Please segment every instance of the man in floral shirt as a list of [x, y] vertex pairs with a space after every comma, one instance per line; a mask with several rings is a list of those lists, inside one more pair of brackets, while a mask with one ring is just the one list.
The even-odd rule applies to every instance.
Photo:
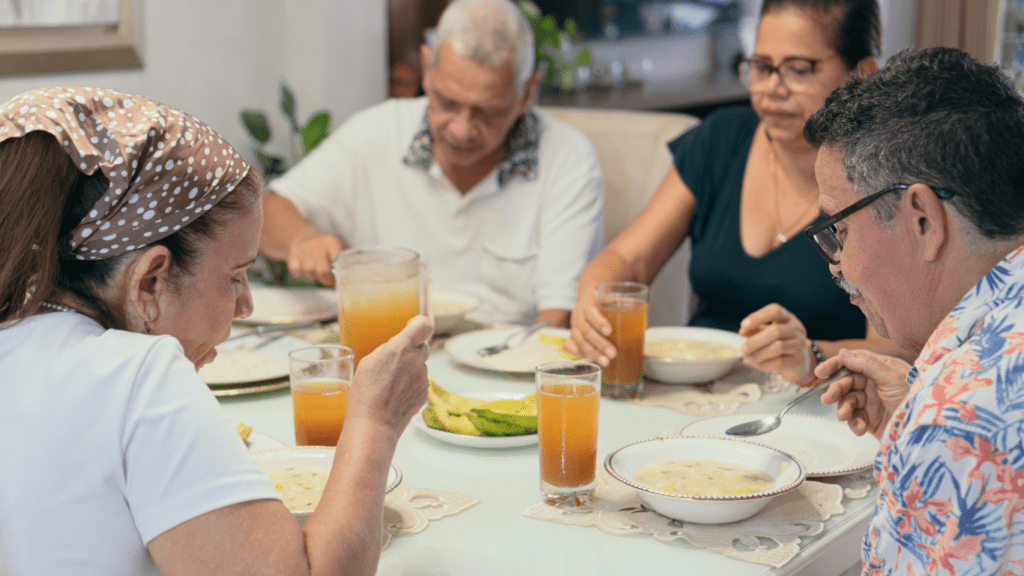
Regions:
[[883, 70], [838, 88], [804, 128], [809, 141], [820, 147], [816, 167], [822, 211], [832, 218], [805, 231], [830, 263], [832, 272], [878, 331], [906, 349], [922, 350], [914, 365], [863, 351], [844, 351], [816, 368], [820, 378], [846, 365], [855, 375], [832, 385], [823, 398], [857, 434], [872, 433], [882, 441], [874, 472], [881, 491], [864, 543], [863, 564], [865, 574], [1024, 574], [1024, 213], [1024, 100], [995, 69], [956, 49], [934, 48], [897, 55]]

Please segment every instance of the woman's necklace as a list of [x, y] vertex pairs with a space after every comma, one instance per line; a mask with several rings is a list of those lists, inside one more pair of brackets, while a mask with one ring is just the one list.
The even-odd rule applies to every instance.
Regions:
[[768, 144], [768, 149], [776, 217], [776, 225], [777, 233], [774, 240], [780, 245], [786, 243], [790, 237], [787, 232], [794, 227], [801, 224], [807, 211], [806, 207], [797, 215], [797, 219], [792, 223], [788, 225], [783, 223], [780, 196], [780, 189], [775, 158], [775, 151], [770, 137], [766, 133]]
[[47, 301], [43, 301], [39, 305], [58, 311], [72, 313], [78, 313], [78, 311], [72, 308], [63, 305], [52, 303]]

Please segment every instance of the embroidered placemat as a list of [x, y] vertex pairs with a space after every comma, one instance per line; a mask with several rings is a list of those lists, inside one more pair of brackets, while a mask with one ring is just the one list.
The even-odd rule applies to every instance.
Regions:
[[777, 392], [793, 385], [787, 382], [775, 373], [766, 373], [741, 365], [713, 383], [698, 385], [676, 384], [664, 384], [646, 380], [642, 396], [633, 402], [647, 406], [666, 407], [684, 414], [702, 417], [708, 417], [732, 413], [741, 405], [755, 402], [761, 398], [762, 394]]
[[[737, 559], [778, 567], [783, 566], [799, 552], [800, 538], [820, 534], [824, 529], [824, 523], [830, 516], [844, 513], [843, 498], [863, 498], [871, 491], [870, 479], [839, 480], [832, 482], [805, 481], [798, 489], [778, 497], [757, 514], [747, 520], [721, 525], [710, 525], [680, 522], [658, 514], [645, 505], [634, 490], [614, 480], [604, 470], [599, 470], [594, 502], [590, 505], [570, 510], [539, 503], [524, 511], [524, 516], [563, 524], [597, 528], [609, 534], [622, 535], [646, 534], [662, 541], [683, 540], [694, 546]], [[853, 489], [846, 492], [847, 485]]]
[[428, 526], [429, 522], [455, 515], [479, 503], [479, 499], [451, 492], [437, 491], [417, 488], [404, 481], [385, 497], [383, 548], [386, 548], [393, 537], [421, 532]]

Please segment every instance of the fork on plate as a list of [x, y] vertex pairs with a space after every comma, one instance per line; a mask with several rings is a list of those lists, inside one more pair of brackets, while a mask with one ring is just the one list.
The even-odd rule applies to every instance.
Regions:
[[516, 338], [521, 338], [523, 341], [535, 332], [548, 325], [551, 321], [545, 320], [513, 332], [500, 344], [485, 347], [478, 350], [477, 354], [482, 357], [488, 357], [503, 351], [509, 349]]

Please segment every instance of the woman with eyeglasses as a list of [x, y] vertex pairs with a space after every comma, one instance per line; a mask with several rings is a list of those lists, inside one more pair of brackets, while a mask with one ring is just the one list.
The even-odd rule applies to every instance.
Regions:
[[799, 232], [819, 219], [818, 190], [814, 172], [816, 150], [803, 137], [803, 126], [808, 117], [822, 106], [827, 96], [851, 75], [875, 72], [880, 44], [880, 18], [877, 0], [764, 0], [754, 53], [740, 64], [740, 75], [750, 88], [752, 108], [721, 109], [669, 144], [675, 163], [642, 212], [583, 270], [567, 350], [607, 365], [616, 352], [607, 338], [611, 328], [594, 304], [594, 288], [605, 281], [628, 280], [649, 283], [688, 235], [693, 239], [689, 281], [699, 299], [691, 325], [735, 331], [749, 337], [743, 349], [745, 363], [760, 370], [776, 371], [786, 380], [800, 384], [812, 383], [814, 366], [843, 347], [875, 349], [891, 355], [909, 356], [873, 332], [865, 318], [833, 280], [813, 245]]

